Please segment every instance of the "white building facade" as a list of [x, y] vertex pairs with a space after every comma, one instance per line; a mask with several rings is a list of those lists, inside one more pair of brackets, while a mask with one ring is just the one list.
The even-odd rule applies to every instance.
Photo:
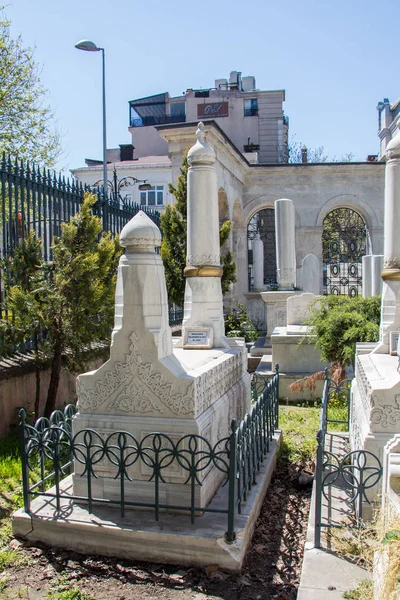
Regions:
[[[287, 129], [283, 113], [284, 91], [264, 92], [256, 90], [254, 78], [241, 78], [240, 73], [234, 72], [229, 80], [216, 80], [215, 87], [208, 90], [188, 90], [182, 97], [172, 98], [165, 94], [130, 102], [132, 143], [108, 152], [108, 179], [112, 182], [130, 182], [119, 190], [119, 197], [163, 212], [165, 205], [174, 203], [174, 196], [169, 193], [168, 184], [176, 185], [183, 155], [194, 142], [198, 120], [202, 120], [211, 146], [215, 148], [220, 222], [232, 220], [232, 230], [228, 245], [233, 252], [237, 268], [237, 281], [226, 301], [246, 302], [253, 317], [261, 324], [266, 322], [265, 305], [260, 296], [261, 291], [273, 289], [276, 282], [276, 260], [274, 204], [276, 200], [289, 199], [294, 203], [295, 220], [296, 287], [303, 289], [306, 279], [304, 265], [309, 264], [310, 254], [314, 266], [318, 264], [319, 280], [314, 283], [312, 292], [355, 294], [362, 293], [362, 256], [383, 254], [384, 163], [377, 161], [358, 163], [310, 163], [290, 164], [286, 163]], [[71, 171], [78, 180], [91, 186], [102, 180], [102, 161], [87, 161], [88, 166]], [[262, 240], [264, 269], [258, 269], [257, 290], [254, 285], [253, 239]], [[398, 105], [383, 105], [382, 131], [390, 131], [399, 111]], [[349, 226], [331, 239], [327, 222], [333, 215], [339, 215], [339, 221]], [[144, 180], [150, 185], [151, 190], [143, 191], [138, 188]]]

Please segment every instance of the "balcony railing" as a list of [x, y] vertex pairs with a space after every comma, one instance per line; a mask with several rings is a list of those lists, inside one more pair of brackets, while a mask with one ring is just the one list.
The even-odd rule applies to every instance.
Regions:
[[131, 118], [130, 123], [130, 127], [134, 127], [153, 126], [166, 124], [177, 123], [182, 123], [186, 122], [186, 115], [162, 115], [160, 116], [147, 116], [140, 118]]
[[255, 108], [245, 108], [244, 111], [244, 115], [245, 117], [252, 116], [257, 116], [258, 114], [258, 108], [254, 107]]

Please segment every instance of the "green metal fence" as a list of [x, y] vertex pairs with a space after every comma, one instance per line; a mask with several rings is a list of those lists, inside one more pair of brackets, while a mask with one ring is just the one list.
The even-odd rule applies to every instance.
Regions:
[[101, 217], [104, 231], [109, 231], [114, 236], [119, 233], [123, 227], [139, 210], [143, 210], [159, 227], [160, 215], [158, 211], [129, 202], [119, 203], [98, 190], [93, 191], [88, 187], [57, 174], [22, 161], [13, 160], [10, 156], [3, 154], [0, 164], [0, 187], [1, 251], [3, 257], [12, 254], [16, 244], [30, 230], [34, 230], [42, 241], [44, 261], [51, 259], [51, 248], [53, 237], [61, 235], [61, 222], [68, 222], [79, 210], [86, 191], [91, 191], [97, 195], [97, 201], [94, 207], [94, 213]]
[[[346, 492], [346, 507], [351, 509], [345, 513], [356, 516], [356, 526], [362, 525], [363, 509], [363, 503], [370, 504], [367, 491], [377, 485], [382, 476], [382, 466], [379, 458], [372, 453], [362, 449], [344, 453], [339, 456], [326, 449], [326, 438], [328, 431], [328, 425], [331, 423], [349, 425], [350, 400], [351, 380], [347, 379], [338, 384], [328, 377], [328, 370], [326, 369], [320, 417], [320, 427], [317, 433], [317, 448], [315, 474], [315, 509], [314, 532], [314, 546], [320, 549], [322, 529], [332, 527], [349, 526], [348, 519], [341, 525], [333, 521], [331, 517], [332, 512], [330, 495], [335, 494], [335, 487]], [[347, 407], [347, 416], [345, 420], [333, 419], [329, 417], [329, 405], [334, 402], [340, 402]], [[323, 515], [323, 505], [325, 501], [327, 514]]]
[[[110, 505], [119, 506], [122, 518], [126, 509], [144, 508], [154, 511], [154, 517], [158, 522], [161, 510], [177, 510], [188, 513], [193, 523], [197, 514], [207, 512], [227, 514], [227, 525], [226, 540], [231, 543], [235, 538], [235, 514], [242, 511], [242, 506], [256, 480], [262, 463], [268, 454], [271, 441], [278, 424], [279, 367], [266, 384], [250, 411], [239, 425], [233, 419], [230, 436], [219, 440], [212, 446], [207, 439], [198, 435], [187, 435], [177, 440], [163, 433], [151, 433], [139, 440], [126, 431], [116, 431], [106, 437], [94, 429], [83, 429], [74, 435], [72, 431], [72, 421], [76, 412], [75, 406], [68, 406], [64, 412], [55, 411], [49, 419], [41, 418], [33, 425], [27, 423], [25, 409], [20, 410], [20, 431], [24, 509], [29, 514], [31, 510], [31, 498], [40, 495], [55, 500], [56, 509], [60, 510], [62, 500], [87, 503], [89, 514], [95, 510], [95, 505]], [[228, 485], [228, 497], [226, 506], [220, 509], [196, 506], [195, 491], [197, 485], [202, 485], [204, 475], [212, 466], [225, 475], [224, 485]], [[190, 505], [167, 505], [160, 502], [161, 486], [166, 485], [165, 470], [175, 466], [186, 472], [186, 483], [190, 488]], [[144, 464], [150, 471], [148, 481], [154, 485], [154, 502], [128, 501], [126, 497], [126, 483], [132, 481], [129, 469], [133, 464]], [[104, 474], [105, 465], [114, 470], [113, 476], [119, 483], [119, 500], [99, 499], [93, 495], [93, 483], [100, 469]], [[81, 476], [86, 482], [86, 496], [69, 495], [62, 486], [62, 481], [75, 467], [80, 464]]]

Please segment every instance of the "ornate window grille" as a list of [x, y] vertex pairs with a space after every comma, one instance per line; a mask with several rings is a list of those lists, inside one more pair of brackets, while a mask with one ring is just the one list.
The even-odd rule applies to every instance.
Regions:
[[325, 218], [323, 224], [322, 244], [323, 248], [323, 276], [324, 294], [330, 294], [356, 296], [362, 293], [362, 256], [367, 255], [368, 239], [368, 233], [366, 224], [362, 216], [352, 209], [342, 207], [332, 210]]
[[276, 261], [275, 223], [275, 212], [273, 208], [268, 208], [261, 210], [250, 219], [247, 230], [248, 244], [249, 285], [249, 290], [253, 290], [253, 257], [252, 242], [258, 232], [264, 246], [264, 286], [274, 286], [277, 284]]

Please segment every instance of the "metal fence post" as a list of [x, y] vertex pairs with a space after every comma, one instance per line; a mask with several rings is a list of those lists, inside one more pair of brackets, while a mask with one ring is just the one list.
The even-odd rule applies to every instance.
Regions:
[[231, 432], [229, 444], [229, 476], [228, 499], [228, 529], [226, 535], [227, 542], [233, 542], [236, 536], [234, 531], [235, 513], [235, 497], [236, 487], [237, 455], [237, 424], [236, 419], [233, 419], [231, 425]]
[[278, 362], [275, 366], [276, 380], [276, 429], [279, 429], [279, 366]]
[[324, 437], [321, 428], [316, 434], [317, 444], [316, 464], [315, 471], [315, 512], [314, 535], [314, 548], [321, 548], [321, 528], [322, 506], [322, 480], [323, 458], [323, 439]]
[[29, 482], [29, 468], [26, 454], [25, 439], [26, 432], [25, 429], [25, 425], [26, 411], [22, 408], [19, 412], [20, 443], [21, 458], [22, 466], [22, 477], [23, 491], [24, 511], [29, 514], [30, 512], [30, 505]]

